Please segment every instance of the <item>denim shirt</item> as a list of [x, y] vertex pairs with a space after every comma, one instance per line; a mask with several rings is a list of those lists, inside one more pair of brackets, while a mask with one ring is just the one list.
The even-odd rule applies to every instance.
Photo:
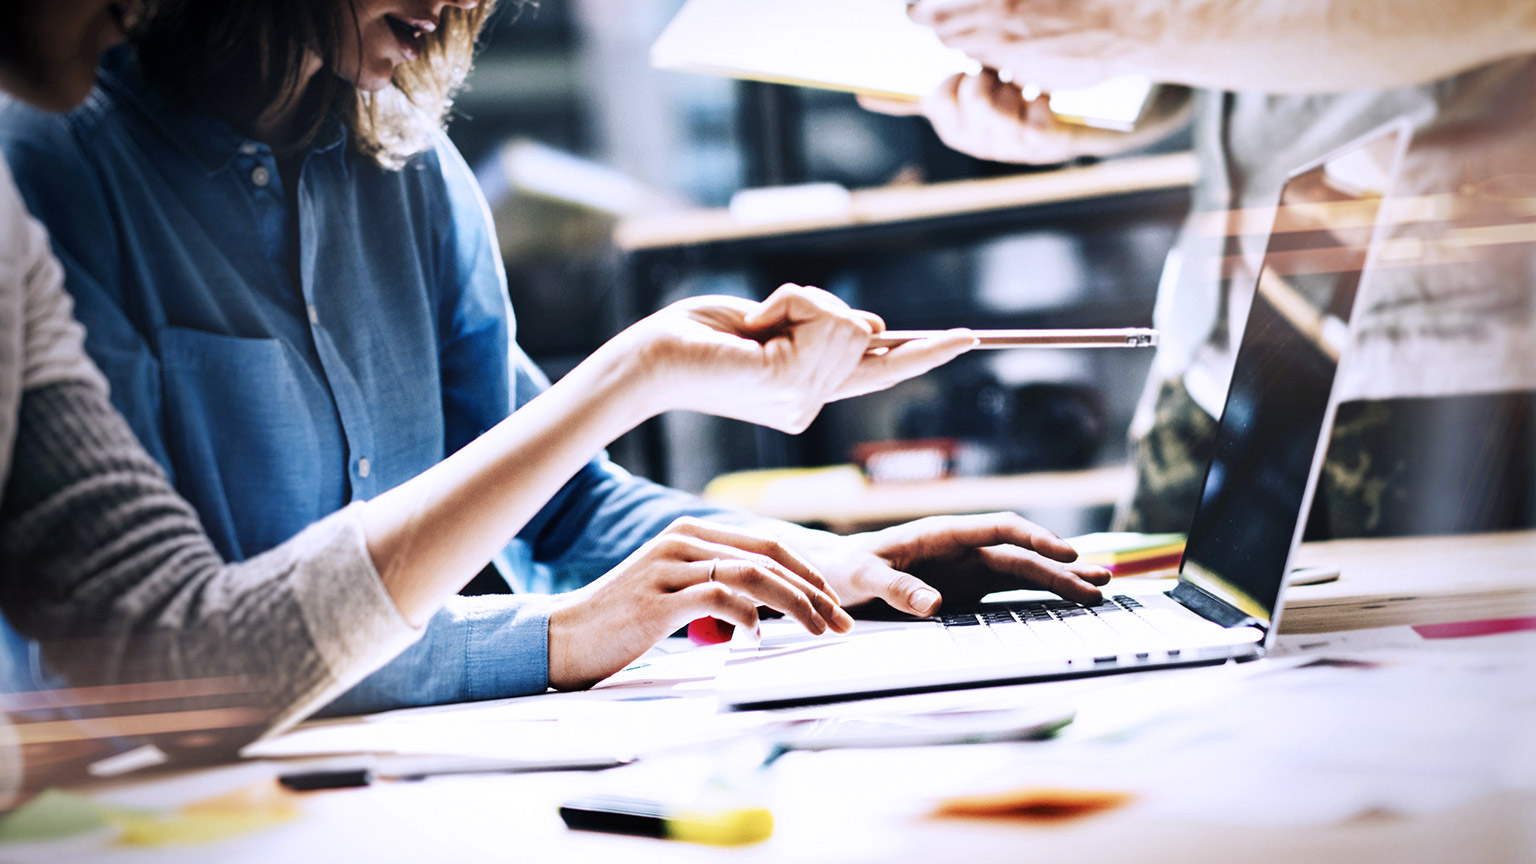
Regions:
[[[113, 401], [201, 518], [216, 547], [231, 561], [259, 554], [354, 500], [371, 498], [434, 465], [536, 395], [548, 383], [515, 343], [502, 265], [485, 202], [469, 170], [444, 136], [399, 171], [383, 169], [349, 146], [343, 124], [334, 121], [300, 160], [290, 201], [273, 150], [215, 119], [181, 113], [144, 80], [127, 48], [109, 53], [88, 103], [67, 116], [49, 115], [13, 102], [0, 106], [0, 144], [29, 207], [48, 226], [93, 357], [109, 378]], [[547, 688], [547, 600], [514, 595], [455, 599], [433, 619], [423, 639], [332, 707], [352, 711], [517, 695]], [[723, 515], [689, 496], [632, 477], [599, 456], [583, 468], [510, 543], [500, 561], [518, 590], [553, 591], [579, 586], [606, 572], [680, 514]]]

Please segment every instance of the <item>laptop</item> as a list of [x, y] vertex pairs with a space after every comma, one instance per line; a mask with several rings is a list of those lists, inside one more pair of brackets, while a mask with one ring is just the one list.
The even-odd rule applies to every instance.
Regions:
[[767, 621], [757, 646], [736, 644], [715, 683], [725, 705], [742, 711], [875, 696], [1217, 663], [1260, 657], [1272, 645], [1281, 616], [1286, 575], [1303, 530], [1334, 417], [1333, 383], [1350, 334], [1349, 323], [1378, 232], [1380, 209], [1408, 139], [1407, 123], [1397, 123], [1373, 132], [1291, 173], [1282, 188], [1206, 474], [1176, 582], [1170, 591], [1160, 579], [1138, 591], [1106, 586], [1104, 602], [1094, 608], [1059, 599], [1017, 600], [946, 611], [933, 620], [863, 621], [846, 636], [811, 636], [789, 621]]

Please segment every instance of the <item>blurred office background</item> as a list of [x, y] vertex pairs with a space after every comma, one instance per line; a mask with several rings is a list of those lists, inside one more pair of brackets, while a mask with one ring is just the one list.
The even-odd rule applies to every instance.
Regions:
[[[562, 0], [522, 6], [508, 0], [489, 32], [467, 92], [460, 99], [449, 132], [479, 176], [498, 223], [521, 344], [552, 377], [558, 377], [613, 333], [660, 303], [697, 292], [763, 296], [784, 280], [819, 285], [884, 316], [892, 328], [1147, 326], [1161, 264], [1187, 205], [1181, 193], [1028, 212], [1001, 212], [929, 226], [920, 220], [896, 228], [737, 246], [697, 255], [686, 244], [643, 255], [623, 252], [612, 242], [615, 223], [681, 207], [725, 207], [743, 187], [826, 181], [857, 189], [1016, 174], [1027, 169], [972, 160], [943, 147], [923, 120], [866, 113], [849, 95], [653, 70], [647, 52], [682, 0]], [[1024, 351], [980, 352], [891, 391], [829, 406], [807, 434], [792, 438], [713, 418], [672, 415], [614, 444], [613, 458], [635, 472], [697, 492], [723, 471], [846, 463], [862, 442], [923, 438], [963, 439], [985, 454], [979, 470], [1011, 474], [1115, 464], [1126, 460], [1124, 435], [1151, 361], [1152, 351]], [[1107, 506], [1081, 513], [1065, 530], [1094, 530], [1108, 522]], [[1175, 139], [1159, 149], [1188, 147]]]

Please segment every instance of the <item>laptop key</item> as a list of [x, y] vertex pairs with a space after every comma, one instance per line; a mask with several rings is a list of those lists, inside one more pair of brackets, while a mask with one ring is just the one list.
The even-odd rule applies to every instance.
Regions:
[[1030, 625], [1019, 623], [1012, 626], [1002, 626], [990, 628], [992, 633], [1007, 651], [1021, 653], [1039, 653], [1042, 649], [1043, 643], [1038, 635], [1034, 633]]
[[950, 628], [945, 631], [959, 649], [966, 651], [978, 651], [990, 653], [995, 653], [1003, 649], [1003, 645], [991, 629], [986, 627], [978, 627], [963, 626]]

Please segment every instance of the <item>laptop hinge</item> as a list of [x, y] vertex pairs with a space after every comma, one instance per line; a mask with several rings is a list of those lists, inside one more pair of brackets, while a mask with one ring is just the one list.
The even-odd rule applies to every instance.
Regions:
[[1252, 626], [1264, 630], [1268, 629], [1263, 622], [1248, 615], [1230, 604], [1200, 588], [1191, 582], [1181, 579], [1173, 591], [1169, 592], [1169, 597], [1199, 615], [1224, 627]]

